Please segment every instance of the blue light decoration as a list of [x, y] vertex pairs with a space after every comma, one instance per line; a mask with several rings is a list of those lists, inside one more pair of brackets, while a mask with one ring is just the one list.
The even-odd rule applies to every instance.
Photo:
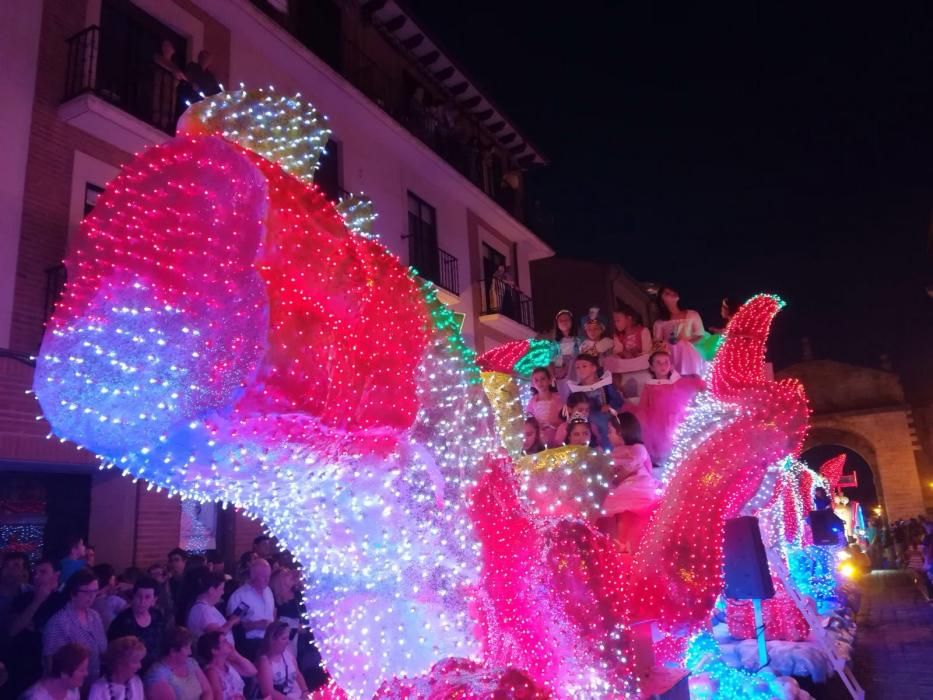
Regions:
[[691, 685], [691, 700], [705, 700], [710, 697], [719, 700], [772, 700], [777, 697], [783, 697], [783, 690], [773, 674], [766, 671], [751, 672], [729, 666], [722, 660], [719, 646], [710, 633], [699, 633], [690, 641], [685, 656], [685, 665], [694, 675], [705, 674], [712, 682], [705, 688], [699, 684]]
[[816, 602], [818, 611], [823, 614], [838, 605], [838, 584], [835, 572], [836, 564], [835, 547], [812, 545], [802, 547], [788, 543], [784, 549], [792, 582], [801, 594], [811, 597]]

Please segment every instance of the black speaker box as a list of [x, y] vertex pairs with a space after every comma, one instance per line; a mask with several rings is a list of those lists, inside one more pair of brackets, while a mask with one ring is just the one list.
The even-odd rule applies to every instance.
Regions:
[[832, 510], [826, 509], [811, 511], [808, 518], [813, 537], [813, 541], [815, 545], [837, 545], [844, 542], [845, 524]]
[[775, 593], [757, 519], [751, 515], [727, 520], [725, 524], [724, 559], [725, 594], [727, 598], [738, 600], [749, 599], [767, 599], [773, 597]]

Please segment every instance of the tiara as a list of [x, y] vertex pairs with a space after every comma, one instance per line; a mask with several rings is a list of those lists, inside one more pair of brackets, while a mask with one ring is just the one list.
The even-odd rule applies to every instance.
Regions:
[[582, 423], [587, 424], [589, 423], [588, 416], [582, 412], [576, 411], [571, 414], [568, 424]]

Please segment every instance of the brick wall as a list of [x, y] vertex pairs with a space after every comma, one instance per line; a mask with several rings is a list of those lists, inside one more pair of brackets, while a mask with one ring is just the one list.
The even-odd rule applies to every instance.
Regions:
[[259, 520], [253, 520], [239, 512], [235, 512], [233, 528], [234, 555], [237, 559], [243, 553], [252, 549], [253, 541], [256, 537], [264, 532], [264, 528]]
[[181, 500], [177, 498], [169, 498], [165, 492], [157, 492], [155, 488], [148, 490], [145, 481], [138, 482], [138, 496], [136, 516], [136, 538], [134, 558], [135, 565], [145, 568], [156, 562], [164, 562], [169, 551], [180, 544]]

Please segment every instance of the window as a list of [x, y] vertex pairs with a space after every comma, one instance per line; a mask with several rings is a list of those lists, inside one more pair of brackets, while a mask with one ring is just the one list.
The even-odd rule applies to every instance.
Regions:
[[342, 190], [340, 172], [340, 143], [330, 139], [327, 144], [325, 153], [320, 158], [317, 170], [314, 177], [314, 181], [321, 190], [330, 200], [335, 201], [339, 199]]
[[437, 281], [439, 274], [439, 257], [437, 236], [436, 213], [434, 208], [409, 191], [408, 196], [408, 233], [407, 237], [409, 242], [409, 264], [417, 270], [423, 278], [433, 281]]
[[104, 192], [104, 188], [88, 182], [85, 185], [85, 191], [83, 212], [83, 216], [87, 216], [95, 207], [100, 194]]

